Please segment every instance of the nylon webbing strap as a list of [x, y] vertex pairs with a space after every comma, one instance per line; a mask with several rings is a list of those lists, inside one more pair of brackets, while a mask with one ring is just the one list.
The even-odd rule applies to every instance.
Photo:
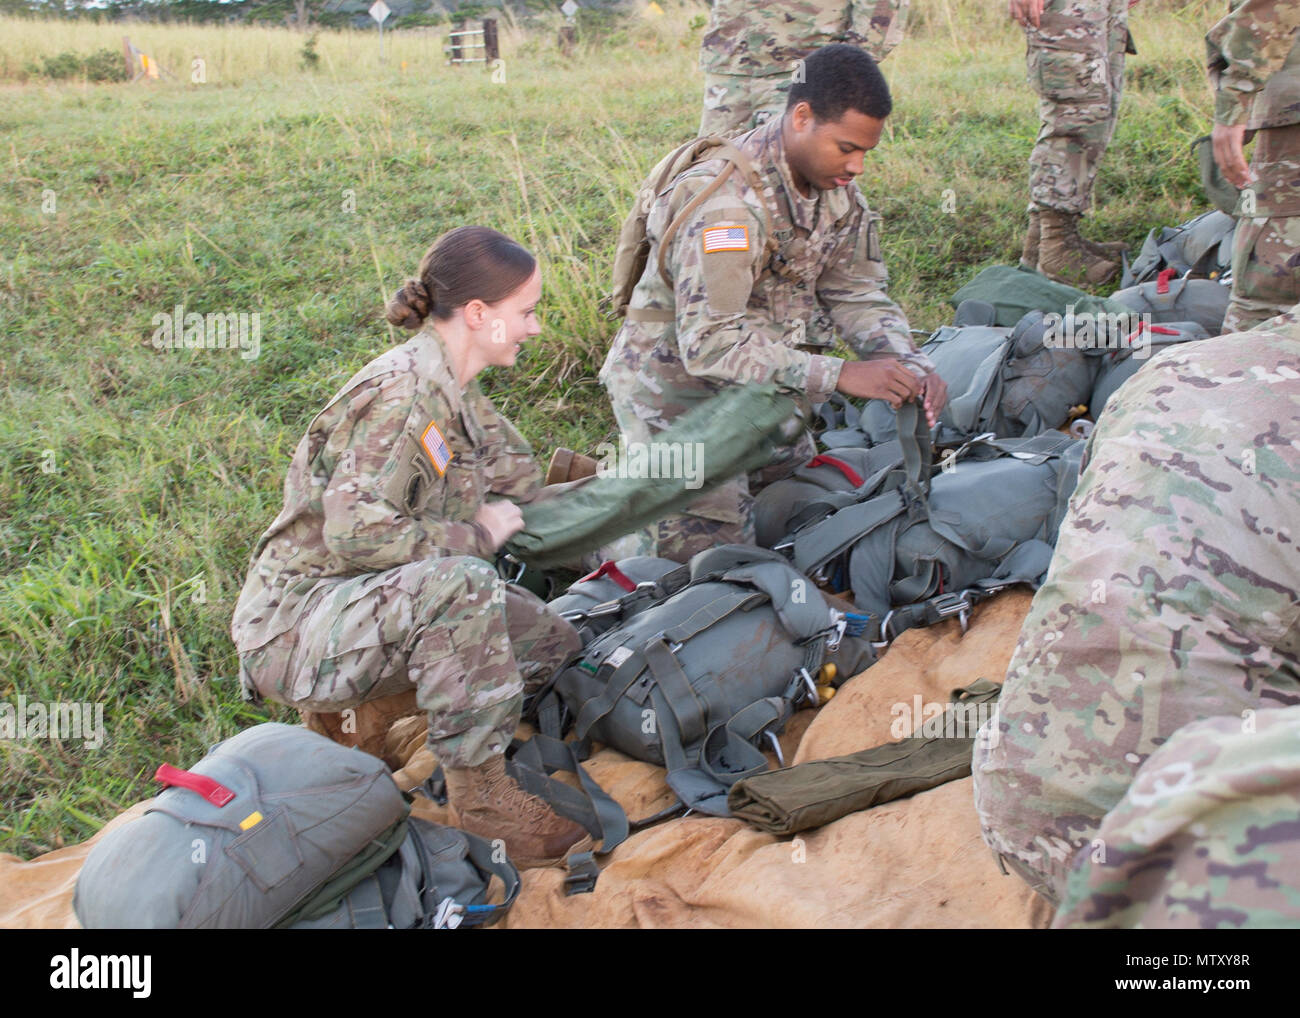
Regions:
[[763, 211], [765, 234], [765, 248], [771, 255], [777, 251], [777, 244], [773, 236], [773, 224], [772, 217], [762, 190], [762, 184], [749, 158], [732, 144], [715, 136], [701, 140], [698, 152], [703, 153], [713, 148], [708, 158], [722, 158], [728, 160], [728, 164], [711, 183], [692, 199], [670, 223], [660, 241], [657, 259], [657, 267], [662, 280], [671, 290], [674, 284], [667, 275], [664, 259], [671, 242], [683, 220], [713, 194], [730, 175], [734, 169], [739, 169], [746, 180], [747, 185], [755, 191]]
[[644, 651], [647, 664], [666, 700], [677, 722], [683, 744], [692, 743], [702, 738], [706, 731], [706, 707], [697, 697], [689, 679], [681, 668], [665, 638], [647, 644]]
[[[588, 852], [575, 853], [566, 860], [570, 873], [565, 882], [566, 894], [587, 893], [594, 887], [600, 871], [594, 857], [609, 853], [629, 836], [629, 821], [621, 806], [600, 787], [581, 766], [571, 744], [539, 734], [519, 746], [511, 760], [516, 780], [524, 790], [545, 799], [562, 815], [579, 823], [600, 841], [600, 847]], [[582, 787], [578, 790], [549, 776], [561, 770], [576, 774]]]
[[603, 692], [582, 706], [574, 726], [578, 738], [585, 738], [593, 725], [614, 709], [615, 705], [636, 680], [642, 670], [645, 659], [643, 654], [633, 652], [620, 661], [617, 667], [611, 668], [608, 663], [613, 651], [606, 658], [594, 677], [600, 682], [603, 672], [605, 676]]
[[496, 905], [479, 905], [467, 907], [464, 925], [490, 925], [496, 922], [513, 904], [521, 888], [521, 880], [518, 870], [507, 858], [502, 862], [496, 861], [494, 848], [485, 838], [461, 830], [468, 844], [468, 857], [481, 871], [495, 875], [502, 880], [505, 891], [505, 901]]

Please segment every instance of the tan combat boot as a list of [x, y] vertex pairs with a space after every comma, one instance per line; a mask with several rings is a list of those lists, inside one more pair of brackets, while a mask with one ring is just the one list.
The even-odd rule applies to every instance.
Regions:
[[520, 869], [558, 865], [569, 853], [585, 851], [593, 845], [592, 839], [580, 825], [560, 816], [542, 799], [523, 790], [505, 770], [505, 757], [498, 755], [482, 765], [472, 768], [444, 768], [451, 824], [490, 840], [503, 839], [509, 859]]
[[1032, 209], [1029, 213], [1029, 225], [1027, 230], [1022, 254], [1020, 260], [1020, 268], [1025, 271], [1036, 271], [1039, 259], [1040, 239], [1040, 212]]
[[1042, 274], [1055, 281], [1083, 288], [1099, 286], [1115, 278], [1120, 271], [1120, 263], [1111, 256], [1099, 254], [1078, 234], [1078, 216], [1044, 208], [1040, 213], [1039, 259], [1037, 269]]

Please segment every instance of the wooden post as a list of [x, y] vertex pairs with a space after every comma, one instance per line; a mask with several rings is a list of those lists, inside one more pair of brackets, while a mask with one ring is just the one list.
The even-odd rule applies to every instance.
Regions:
[[131, 47], [129, 36], [123, 36], [124, 56], [127, 76], [129, 80], [133, 78], [135, 71], [134, 63], [132, 58]]
[[499, 52], [497, 28], [497, 23], [495, 19], [484, 19], [482, 24], [485, 53], [485, 62], [489, 66], [499, 58]]
[[460, 36], [456, 34], [464, 30], [465, 22], [453, 23], [453, 31], [451, 43], [451, 54], [452, 62], [456, 63], [460, 62], [462, 55]]
[[558, 43], [560, 52], [565, 56], [572, 56], [576, 45], [577, 37], [576, 25], [562, 25], [559, 29]]

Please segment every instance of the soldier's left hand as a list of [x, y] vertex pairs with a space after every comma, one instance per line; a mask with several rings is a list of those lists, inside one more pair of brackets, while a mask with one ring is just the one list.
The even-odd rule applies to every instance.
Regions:
[[1224, 177], [1238, 188], [1244, 188], [1251, 182], [1250, 173], [1243, 151], [1246, 127], [1244, 125], [1230, 126], [1215, 124], [1211, 135], [1214, 157]]
[[946, 404], [947, 394], [947, 385], [937, 373], [933, 372], [922, 378], [921, 398], [925, 409], [928, 424], [933, 428], [938, 421], [939, 416]]

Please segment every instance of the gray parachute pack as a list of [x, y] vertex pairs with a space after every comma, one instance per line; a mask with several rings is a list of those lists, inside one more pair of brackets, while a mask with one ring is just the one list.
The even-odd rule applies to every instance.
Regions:
[[[163, 764], [155, 777], [167, 786], [147, 807], [143, 816], [106, 834], [91, 851], [79, 875], [73, 907], [83, 928], [226, 929], [276, 928], [325, 929], [468, 927], [493, 923], [511, 906], [520, 886], [517, 870], [481, 837], [409, 816], [410, 806], [382, 760], [300, 727], [266, 722], [222, 742], [187, 771]], [[486, 904], [491, 876], [501, 877], [507, 893], [503, 905]]]

